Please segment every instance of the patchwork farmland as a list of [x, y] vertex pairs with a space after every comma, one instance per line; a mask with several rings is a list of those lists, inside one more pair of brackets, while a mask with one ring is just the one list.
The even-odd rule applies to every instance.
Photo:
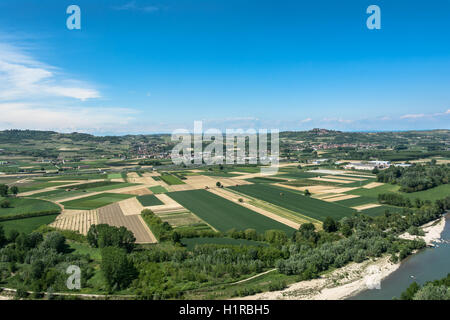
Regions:
[[346, 216], [351, 216], [356, 210], [343, 206], [305, 196], [290, 190], [265, 184], [255, 184], [253, 185], [246, 185], [231, 187], [229, 188], [241, 193], [276, 205], [310, 217], [322, 221], [329, 215], [335, 219], [340, 219]]
[[90, 210], [99, 208], [118, 201], [128, 199], [134, 196], [128, 194], [108, 193], [102, 193], [95, 195], [76, 199], [60, 203], [67, 209]]
[[225, 232], [232, 229], [243, 230], [251, 228], [261, 233], [266, 231], [275, 229], [284, 231], [291, 235], [294, 229], [241, 206], [205, 190], [192, 190], [167, 193], [170, 197], [202, 219], [219, 231]]

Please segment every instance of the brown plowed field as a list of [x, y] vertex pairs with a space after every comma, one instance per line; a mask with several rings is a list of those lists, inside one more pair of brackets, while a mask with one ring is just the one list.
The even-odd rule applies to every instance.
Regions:
[[115, 203], [98, 209], [99, 221], [100, 224], [106, 224], [117, 227], [124, 226], [133, 233], [136, 239], [136, 243], [156, 243], [157, 241], [155, 237], [151, 231], [145, 223], [140, 215], [125, 216], [120, 208], [119, 204]]

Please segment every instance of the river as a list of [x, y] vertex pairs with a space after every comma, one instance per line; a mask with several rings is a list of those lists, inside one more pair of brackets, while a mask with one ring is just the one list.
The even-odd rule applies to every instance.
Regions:
[[402, 292], [414, 281], [421, 284], [431, 280], [435, 280], [443, 278], [450, 272], [450, 214], [447, 214], [445, 227], [441, 235], [443, 242], [437, 243], [435, 248], [427, 248], [405, 259], [397, 270], [387, 277], [381, 283], [381, 289], [366, 290], [348, 299], [351, 300], [389, 300], [395, 297], [399, 297]]

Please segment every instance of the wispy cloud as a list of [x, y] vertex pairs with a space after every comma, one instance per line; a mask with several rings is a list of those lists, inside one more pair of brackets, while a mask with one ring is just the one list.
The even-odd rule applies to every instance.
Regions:
[[135, 111], [131, 109], [119, 108], [98, 108], [76, 107], [50, 107], [32, 103], [0, 103], [0, 130], [20, 128], [24, 129], [47, 130], [53, 130], [61, 132], [116, 132], [125, 131], [135, 120]]
[[155, 12], [160, 10], [159, 6], [153, 5], [140, 5], [135, 2], [137, 1], [132, 1], [126, 3], [122, 5], [111, 7], [115, 10], [120, 11], [140, 11], [144, 12], [149, 13]]
[[0, 43], [0, 100], [7, 101], [27, 99], [28, 100], [47, 97], [63, 97], [76, 99], [84, 101], [90, 99], [99, 98], [100, 94], [97, 90], [82, 82], [63, 75], [57, 68], [50, 66], [38, 61], [28, 54], [19, 48], [5, 43]]
[[425, 117], [428, 115], [422, 114], [407, 114], [400, 117], [402, 119], [416, 119]]
[[104, 131], [111, 128], [111, 132], [117, 126], [125, 128], [134, 120], [134, 111], [130, 109], [116, 108], [86, 107], [86, 101], [101, 97], [100, 92], [90, 84], [68, 75], [58, 68], [42, 62], [18, 44], [13, 45], [10, 43], [20, 43], [15, 39], [9, 39], [6, 43], [2, 37], [0, 43], [0, 130], [17, 128], [22, 129], [54, 130], [63, 132], [76, 131], [87, 132]]

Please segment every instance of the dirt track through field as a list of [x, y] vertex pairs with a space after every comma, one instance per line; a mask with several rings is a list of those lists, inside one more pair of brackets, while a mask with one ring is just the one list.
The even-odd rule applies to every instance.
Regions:
[[123, 226], [129, 230], [133, 233], [136, 239], [136, 243], [155, 243], [157, 242], [156, 238], [143, 220], [140, 215], [135, 215], [125, 216], [122, 211], [119, 204], [115, 203], [98, 209], [99, 219], [99, 223], [103, 225], [103, 223], [118, 227]]

